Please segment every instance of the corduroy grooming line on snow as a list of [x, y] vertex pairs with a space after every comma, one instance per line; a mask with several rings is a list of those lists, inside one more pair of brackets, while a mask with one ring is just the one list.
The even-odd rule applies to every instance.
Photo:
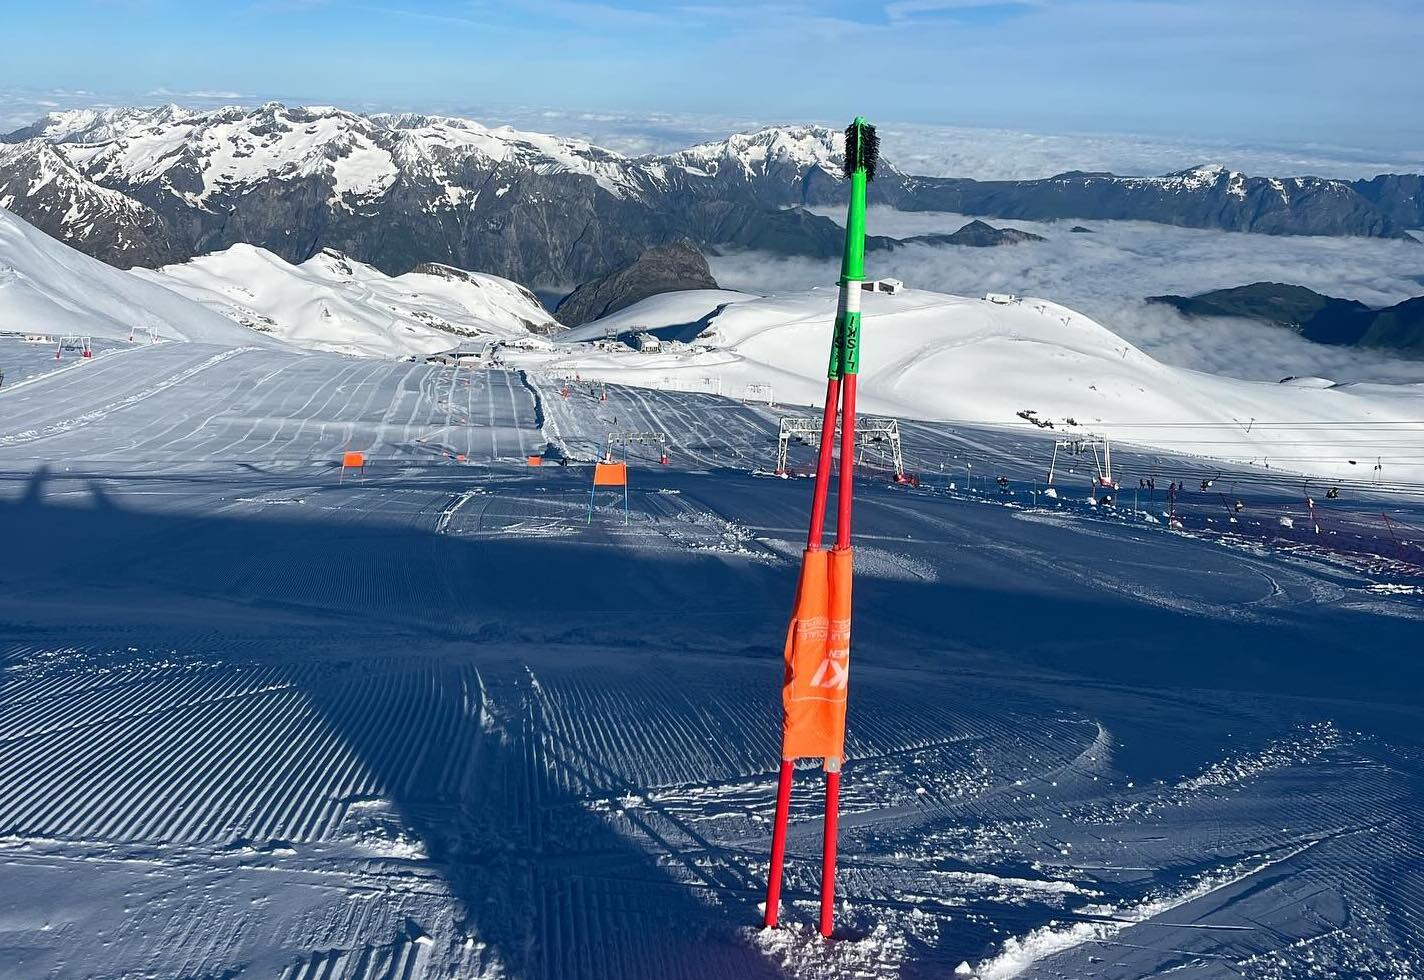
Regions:
[[[857, 381], [860, 359], [861, 300], [864, 263], [867, 182], [874, 177], [878, 145], [875, 129], [859, 116], [846, 130], [844, 174], [850, 186], [846, 237], [807, 543], [785, 646], [782, 750], [764, 925], [771, 928], [777, 925], [794, 762], [799, 758], [822, 758], [827, 776], [823, 844], [820, 932], [828, 937], [832, 934], [839, 786], [843, 756], [848, 685], [852, 567], [851, 534]], [[828, 553], [822, 546], [838, 412], [841, 434], [835, 544]]]

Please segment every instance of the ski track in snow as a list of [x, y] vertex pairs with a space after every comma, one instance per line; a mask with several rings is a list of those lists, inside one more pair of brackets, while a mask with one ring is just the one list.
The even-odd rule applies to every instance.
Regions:
[[[1413, 554], [1366, 519], [1386, 508], [1402, 527], [1424, 526], [1424, 502], [1396, 495], [1331, 500], [1322, 536], [1281, 531], [1271, 515], [1295, 504], [1292, 484], [1242, 483], [1248, 509], [1230, 526], [1214, 494], [1183, 494], [1181, 532], [1144, 520], [1163, 500], [1089, 507], [1066, 475], [1060, 500], [1033, 499], [1044, 443], [975, 427], [906, 422], [904, 450], [921, 488], [891, 487], [868, 468], [859, 482], [856, 652], [842, 819], [837, 943], [814, 935], [822, 781], [811, 766], [797, 772], [782, 932], [757, 931], [775, 780], [780, 649], [810, 482], [768, 478], [779, 410], [698, 394], [564, 383], [541, 375], [165, 343], [45, 374], [0, 393], [0, 840], [0, 950], [21, 976], [151, 975], [316, 978], [875, 977], [976, 976], [1147, 976], [1185, 967], [1200, 976], [1410, 976], [1421, 968], [1418, 810], [1424, 769], [1413, 667], [1397, 658], [1422, 626]], [[671, 458], [631, 445], [628, 524], [620, 494], [589, 495], [589, 467], [613, 429], [664, 432]], [[1122, 472], [1197, 478], [1197, 462], [1123, 449]], [[529, 468], [523, 458], [552, 444], [573, 462]], [[338, 473], [346, 450], [366, 453], [364, 473]]]

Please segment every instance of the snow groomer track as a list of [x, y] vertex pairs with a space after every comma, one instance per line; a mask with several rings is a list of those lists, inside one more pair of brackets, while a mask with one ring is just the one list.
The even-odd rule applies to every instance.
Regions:
[[[818, 780], [801, 779], [793, 803], [783, 930], [759, 933], [777, 760], [780, 656], [809, 481], [770, 478], [778, 412], [709, 395], [572, 384], [537, 375], [162, 343], [32, 372], [0, 397], [0, 975], [22, 977], [542, 978], [939, 977], [1115, 977], [1409, 977], [1421, 972], [1421, 582], [1410, 527], [1424, 527], [1418, 497], [1354, 487], [1320, 505], [1321, 535], [1284, 534], [1278, 516], [1300, 506], [1295, 478], [1236, 480], [1237, 524], [1205, 490], [1179, 498], [1183, 529], [1168, 529], [1163, 496], [1090, 506], [1081, 471], [1055, 501], [1041, 496], [1046, 449], [1031, 433], [907, 422], [904, 447], [920, 488], [863, 477], [837, 940], [813, 935], [820, 845]], [[600, 492], [589, 515], [590, 466], [614, 430], [665, 432], [670, 460], [633, 445], [626, 525], [621, 494]], [[1193, 460], [1113, 448], [1127, 488], [1142, 478], [1231, 481]], [[340, 472], [346, 451], [365, 453], [365, 470]], [[1388, 512], [1398, 537], [1365, 519]]]

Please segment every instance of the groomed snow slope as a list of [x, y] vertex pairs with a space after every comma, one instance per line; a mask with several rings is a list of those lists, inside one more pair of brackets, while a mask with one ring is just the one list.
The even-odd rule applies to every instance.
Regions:
[[0, 330], [127, 339], [135, 328], [143, 332], [152, 327], [162, 339], [191, 341], [226, 346], [282, 346], [274, 340], [241, 326], [160, 285], [113, 268], [45, 235], [4, 208], [0, 208]]
[[[906, 456], [916, 462], [955, 458], [1012, 486], [947, 493], [948, 474], [905, 488], [865, 469], [856, 487], [856, 623], [834, 943], [814, 932], [822, 823], [819, 774], [798, 772], [788, 842], [782, 930], [758, 929], [779, 760], [781, 643], [802, 552], [811, 481], [762, 478], [747, 471], [775, 451], [777, 412], [711, 395], [556, 382], [531, 373], [172, 343], [97, 358], [0, 391], [0, 977], [235, 977], [292, 980], [877, 980], [991, 978], [1421, 977], [1422, 809], [1420, 548], [1384, 526], [1424, 527], [1422, 499], [1352, 489], [1319, 507], [1326, 535], [1264, 536], [1283, 507], [1302, 517], [1295, 481], [1249, 480], [1239, 524], [1227, 524], [1213, 493], [1189, 493], [1184, 531], [1173, 534], [1126, 493], [1117, 508], [1032, 496], [1042, 435], [922, 422], [904, 426]], [[669, 463], [650, 445], [631, 445], [629, 493], [590, 492], [591, 466], [612, 427], [667, 432]], [[1180, 479], [1211, 470], [1168, 455], [1158, 472]], [[1157, 460], [1124, 451], [1127, 474], [1153, 472]], [[526, 466], [552, 443], [571, 465]], [[367, 454], [363, 472], [339, 473], [348, 450]]]
[[[1424, 385], [1334, 384], [1316, 379], [1271, 384], [1235, 380], [1161, 364], [1090, 318], [1045, 300], [1026, 298], [1006, 305], [919, 290], [893, 295], [865, 293], [860, 408], [868, 413], [1029, 426], [1017, 413], [1029, 410], [1067, 436], [1089, 432], [1143, 445], [1291, 471], [1368, 480], [1379, 457], [1387, 480], [1424, 479], [1424, 457], [1408, 448], [1424, 431]], [[567, 346], [550, 366], [621, 383], [703, 390], [718, 387], [728, 395], [743, 396], [748, 385], [771, 385], [778, 402], [816, 405], [823, 398], [826, 360], [837, 295], [834, 288], [819, 289], [734, 303], [711, 319], [710, 352], [675, 351], [656, 354]], [[636, 322], [657, 327], [658, 297], [620, 312], [619, 323]], [[597, 320], [586, 331], [602, 336]]]
[[393, 278], [331, 250], [323, 251], [300, 265], [290, 264], [269, 251], [249, 245], [240, 245], [158, 270], [134, 270], [134, 275], [166, 286], [235, 321], [306, 348], [369, 356], [422, 355], [450, 349], [466, 341], [524, 339], [561, 329], [532, 294], [509, 280], [439, 265]]

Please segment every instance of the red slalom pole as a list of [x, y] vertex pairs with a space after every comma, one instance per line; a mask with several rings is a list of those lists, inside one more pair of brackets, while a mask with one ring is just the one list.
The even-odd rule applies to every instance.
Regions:
[[[840, 393], [839, 378], [829, 378], [826, 391], [826, 405], [823, 419], [807, 544], [808, 549], [820, 549], [822, 541], [828, 497], [836, 418]], [[764, 927], [772, 928], [777, 925], [789, 818], [789, 809], [795, 761], [783, 758], [780, 768], [764, 921]]]
[[839, 378], [833, 377], [828, 379], [812, 506], [807, 543], [808, 548], [820, 548], [822, 540], [828, 496], [836, 419], [841, 386]]
[[775, 928], [778, 923], [780, 895], [782, 882], [794, 763], [792, 759], [782, 759], [780, 770], [772, 845], [770, 869], [764, 919], [764, 928]]
[[823, 843], [823, 860], [821, 890], [820, 921], [819, 930], [822, 936], [828, 938], [832, 935], [834, 914], [834, 883], [838, 826], [838, 799], [841, 773], [839, 759], [827, 759], [825, 815]]
[[[820, 922], [820, 935], [828, 938], [832, 935], [834, 924], [835, 869], [838, 839], [838, 810], [842, 759], [828, 757], [825, 761], [826, 777], [826, 791], [823, 838]], [[855, 422], [857, 375], [852, 373], [845, 376], [842, 382], [842, 405], [840, 463], [837, 505], [836, 549], [850, 548], [855, 446]]]
[[853, 496], [853, 480], [855, 461], [855, 445], [857, 374], [849, 374], [843, 379], [840, 460], [836, 538], [836, 548], [843, 549], [851, 546], [851, 520]]

